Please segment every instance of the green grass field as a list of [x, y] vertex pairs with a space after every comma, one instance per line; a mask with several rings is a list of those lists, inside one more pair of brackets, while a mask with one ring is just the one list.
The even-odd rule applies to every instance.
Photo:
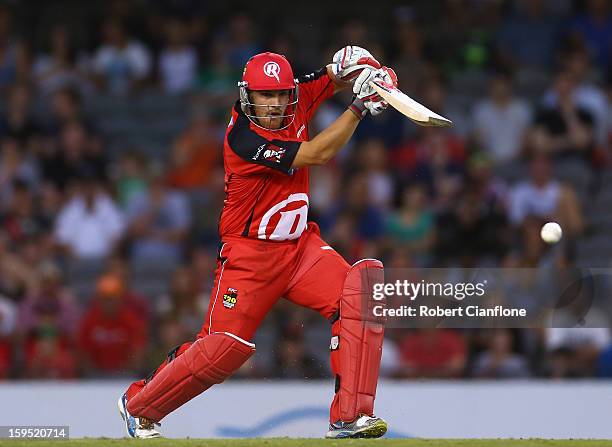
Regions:
[[484, 439], [480, 440], [470, 439], [389, 439], [367, 440], [336, 440], [273, 438], [247, 439], [161, 439], [150, 440], [110, 439], [101, 438], [95, 439], [85, 438], [66, 441], [52, 440], [6, 440], [0, 441], [0, 447], [34, 446], [39, 447], [97, 447], [108, 446], [137, 445], [173, 447], [316, 447], [320, 446], [335, 447], [364, 447], [369, 446], [392, 447], [612, 447], [612, 440], [557, 440], [535, 439]]

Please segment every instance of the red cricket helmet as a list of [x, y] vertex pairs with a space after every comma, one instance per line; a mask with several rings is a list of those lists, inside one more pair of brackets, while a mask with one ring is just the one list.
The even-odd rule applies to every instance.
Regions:
[[243, 72], [242, 81], [238, 84], [240, 88], [240, 100], [243, 112], [257, 126], [262, 127], [257, 121], [258, 117], [254, 113], [254, 107], [272, 107], [267, 105], [253, 104], [250, 100], [249, 95], [249, 91], [258, 91], [291, 90], [291, 96], [284, 113], [285, 124], [280, 129], [274, 129], [264, 128], [267, 130], [280, 130], [289, 126], [293, 121], [295, 117], [295, 108], [298, 98], [297, 86], [290, 63], [283, 55], [269, 52], [257, 54], [249, 59], [246, 64]]

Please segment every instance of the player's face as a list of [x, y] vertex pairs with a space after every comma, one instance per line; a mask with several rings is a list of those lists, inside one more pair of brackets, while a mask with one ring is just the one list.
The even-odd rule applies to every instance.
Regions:
[[256, 116], [261, 126], [270, 129], [279, 129], [283, 124], [285, 112], [290, 99], [291, 94], [291, 90], [272, 90], [268, 91], [251, 91], [251, 102], [256, 105], [253, 107], [255, 116]]

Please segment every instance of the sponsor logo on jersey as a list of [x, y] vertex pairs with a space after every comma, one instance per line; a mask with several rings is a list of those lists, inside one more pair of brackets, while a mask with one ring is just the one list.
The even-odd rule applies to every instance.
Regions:
[[232, 309], [236, 305], [237, 301], [238, 290], [233, 288], [228, 288], [226, 292], [223, 296], [223, 304], [225, 308]]
[[274, 78], [280, 83], [280, 77], [279, 79], [280, 69], [281, 71], [280, 66], [275, 62], [271, 61], [264, 64], [263, 69], [265, 75], [269, 77], [273, 77]]
[[297, 133], [297, 138], [300, 138], [301, 134], [305, 129], [305, 124], [302, 124], [302, 125], [299, 129]]
[[252, 160], [257, 160], [259, 157], [261, 152], [266, 146], [265, 142], [264, 144], [260, 145], [256, 153], [252, 158]]
[[278, 148], [278, 150], [268, 149], [264, 152], [263, 157], [266, 160], [270, 161], [274, 161], [279, 164], [281, 160], [284, 155], [285, 151], [286, 150], [282, 148]]
[[309, 201], [307, 193], [292, 193], [288, 198], [277, 203], [266, 211], [259, 224], [257, 237], [260, 239], [279, 240], [290, 240], [299, 238], [307, 226], [307, 218]]
[[257, 152], [252, 158], [252, 160], [260, 160], [273, 161], [279, 164], [281, 160], [285, 153], [285, 149], [272, 144], [267, 143], [259, 146]]

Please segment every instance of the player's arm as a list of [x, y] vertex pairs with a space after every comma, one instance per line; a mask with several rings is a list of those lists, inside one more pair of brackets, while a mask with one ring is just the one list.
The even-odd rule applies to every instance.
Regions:
[[349, 109], [348, 109], [339, 117], [326, 129], [320, 133], [310, 141], [301, 143], [292, 164], [292, 168], [325, 164], [334, 157], [337, 153], [348, 141], [353, 134], [360, 120], [358, 116]]
[[350, 139], [362, 118], [369, 112], [373, 115], [378, 115], [387, 107], [386, 103], [380, 98], [369, 84], [373, 79], [381, 79], [392, 82], [385, 67], [380, 70], [374, 70], [369, 68], [363, 69], [355, 81], [353, 91], [355, 95], [352, 103], [347, 110], [328, 127], [310, 141], [301, 143], [291, 166], [293, 168], [325, 164], [335, 156], [338, 152]]
[[327, 66], [327, 74], [334, 84], [334, 93], [352, 86], [353, 83], [365, 68], [370, 68], [377, 69], [381, 68], [381, 64], [375, 59], [369, 51], [358, 46], [350, 45], [352, 46], [346, 46], [336, 52], [332, 59], [332, 63]]

